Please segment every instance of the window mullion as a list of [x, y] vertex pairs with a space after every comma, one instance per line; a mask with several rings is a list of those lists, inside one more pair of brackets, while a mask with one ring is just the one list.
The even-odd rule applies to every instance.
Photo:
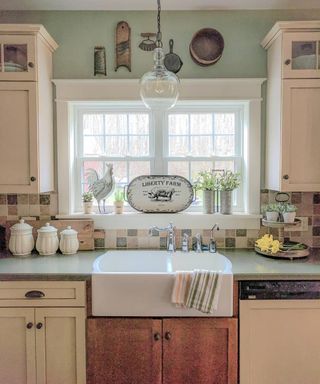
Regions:
[[167, 128], [166, 117], [167, 115], [162, 112], [158, 111], [154, 111], [152, 115], [154, 124], [154, 174], [165, 174], [166, 172], [164, 161], [165, 157], [165, 151], [164, 142], [165, 144], [164, 135], [168, 132]]

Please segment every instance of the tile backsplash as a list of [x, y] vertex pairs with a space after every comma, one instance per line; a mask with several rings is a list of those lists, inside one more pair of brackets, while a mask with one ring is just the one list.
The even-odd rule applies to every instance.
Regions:
[[[57, 200], [57, 193], [46, 193], [42, 194], [0, 194], [0, 249], [4, 248], [4, 231], [6, 220], [18, 220], [20, 216], [29, 217], [33, 217], [38, 220], [49, 220], [54, 218], [58, 211]], [[96, 249], [109, 248], [113, 249], [118, 248], [156, 248], [160, 249], [166, 247], [166, 235], [155, 233], [150, 237], [148, 229], [139, 229], [133, 228], [129, 229], [105, 230], [95, 229], [94, 238]], [[308, 217], [308, 231], [301, 232], [299, 231], [285, 232], [285, 237], [295, 241], [302, 242], [314, 247], [320, 247], [320, 192], [294, 192], [290, 194], [290, 201], [298, 207], [297, 216], [301, 216]], [[221, 230], [215, 233], [218, 248], [253, 248], [256, 239], [266, 233], [272, 233], [276, 238], [278, 235], [278, 230], [261, 227], [260, 230], [242, 229], [235, 229]], [[186, 222], [186, 228], [176, 230], [176, 236], [177, 248], [181, 247], [181, 240], [185, 232], [190, 236], [190, 247], [196, 233], [200, 233], [204, 244], [208, 244], [210, 237], [210, 232], [207, 228], [189, 229]], [[261, 190], [261, 205], [275, 201], [275, 191], [265, 190]]]
[[0, 220], [17, 220], [20, 216], [29, 217], [34, 217], [37, 219], [49, 219], [54, 216], [58, 213], [57, 197], [57, 193], [45, 193], [43, 194], [0, 194]]

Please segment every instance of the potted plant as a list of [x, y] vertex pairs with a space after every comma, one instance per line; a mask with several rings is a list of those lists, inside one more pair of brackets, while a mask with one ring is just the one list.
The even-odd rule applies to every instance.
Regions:
[[274, 222], [278, 221], [280, 209], [279, 204], [274, 203], [270, 203], [262, 207], [262, 212], [265, 214], [266, 218], [267, 221]]
[[286, 223], [293, 223], [295, 220], [297, 207], [295, 205], [288, 203], [284, 203], [283, 206], [282, 212], [283, 220]]
[[90, 214], [92, 213], [93, 201], [94, 196], [93, 196], [92, 192], [85, 192], [82, 194], [82, 198], [84, 210], [85, 215], [86, 214]]
[[115, 191], [114, 198], [114, 212], [117, 214], [121, 214], [123, 213], [124, 199], [124, 194], [122, 190], [118, 189]]
[[217, 175], [211, 171], [203, 171], [198, 173], [195, 185], [196, 190], [202, 190], [203, 194], [203, 213], [210, 214], [215, 212], [215, 192], [217, 189]]
[[240, 173], [235, 173], [231, 171], [226, 171], [218, 177], [218, 188], [220, 192], [220, 213], [225, 214], [232, 214], [232, 194], [233, 190], [239, 187], [240, 183]]

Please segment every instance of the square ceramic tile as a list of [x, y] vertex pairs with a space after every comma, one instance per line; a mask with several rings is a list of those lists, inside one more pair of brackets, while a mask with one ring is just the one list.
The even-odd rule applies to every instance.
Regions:
[[5, 194], [0, 194], [0, 205], [7, 205], [7, 195]]
[[32, 205], [38, 205], [39, 203], [39, 195], [37, 194], [29, 194], [29, 204]]

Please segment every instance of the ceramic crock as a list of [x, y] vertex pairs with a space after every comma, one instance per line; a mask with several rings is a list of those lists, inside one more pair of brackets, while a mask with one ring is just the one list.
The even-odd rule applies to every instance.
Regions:
[[79, 241], [77, 235], [77, 231], [71, 228], [71, 226], [68, 226], [65, 230], [61, 231], [60, 236], [60, 249], [63, 254], [74, 254], [78, 251], [79, 247]]
[[34, 239], [32, 233], [32, 228], [29, 224], [25, 223], [22, 218], [19, 223], [15, 224], [10, 228], [11, 234], [9, 242], [9, 249], [13, 255], [18, 256], [25, 256], [29, 255], [34, 247]]
[[59, 242], [57, 234], [57, 229], [54, 227], [49, 224], [51, 223], [46, 223], [46, 225], [42, 227], [38, 230], [38, 237], [36, 243], [36, 248], [40, 255], [50, 255], [55, 254], [58, 249], [59, 245]]

